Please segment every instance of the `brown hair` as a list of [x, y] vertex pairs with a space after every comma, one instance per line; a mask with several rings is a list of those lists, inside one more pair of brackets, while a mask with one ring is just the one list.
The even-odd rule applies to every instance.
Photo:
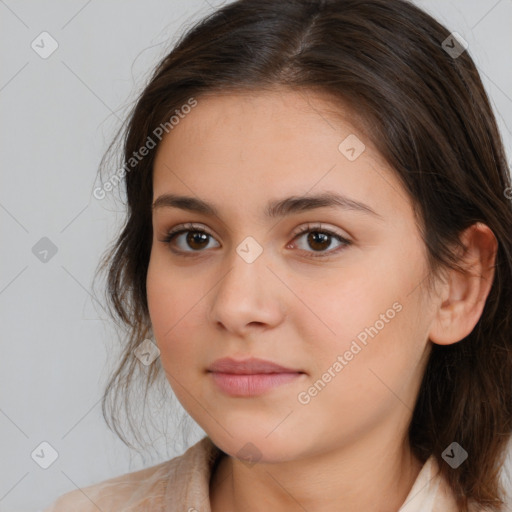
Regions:
[[[460, 342], [447, 346], [433, 345], [409, 429], [410, 444], [417, 457], [423, 462], [433, 453], [456, 496], [460, 511], [467, 511], [471, 500], [496, 511], [503, 511], [503, 491], [499, 479], [512, 426], [512, 205], [505, 195], [512, 190], [503, 144], [486, 92], [468, 50], [453, 56], [443, 45], [451, 33], [429, 15], [406, 0], [241, 0], [227, 5], [199, 21], [179, 39], [170, 53], [159, 63], [115, 140], [123, 133], [123, 166], [152, 138], [160, 125], [169, 126], [169, 117], [192, 98], [240, 90], [253, 91], [281, 87], [325, 93], [338, 105], [348, 106], [361, 122], [361, 127], [393, 169], [413, 201], [423, 240], [428, 250], [429, 283], [446, 268], [459, 269], [460, 232], [478, 221], [488, 225], [498, 240], [494, 280], [482, 314], [473, 331]], [[146, 277], [152, 242], [152, 168], [156, 149], [129, 168], [124, 177], [128, 212], [122, 232], [102, 262], [101, 269], [108, 267], [107, 299], [111, 313], [128, 330], [121, 359], [106, 388], [102, 403], [104, 418], [127, 445], [116, 418], [119, 396], [124, 394], [126, 411], [130, 408], [126, 393], [141, 365], [132, 352], [151, 330], [146, 294]], [[469, 453], [469, 461], [453, 470], [442, 458], [443, 451], [455, 440]], [[145, 370], [145, 393], [162, 371], [159, 359]]]

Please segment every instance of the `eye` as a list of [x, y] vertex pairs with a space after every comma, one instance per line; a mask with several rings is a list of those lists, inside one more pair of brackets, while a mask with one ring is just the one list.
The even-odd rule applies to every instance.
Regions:
[[[208, 247], [208, 239], [214, 237], [201, 227], [191, 224], [186, 224], [178, 226], [167, 233], [164, 239], [159, 240], [168, 245], [174, 253], [185, 257], [192, 256], [197, 253]], [[306, 227], [295, 233], [292, 242], [306, 234], [310, 235], [305, 239], [307, 243], [314, 251], [302, 250], [307, 253], [311, 253], [306, 257], [317, 258], [330, 256], [341, 251], [353, 243], [332, 230], [324, 229], [320, 226], [312, 226], [308, 224]], [[181, 240], [193, 250], [191, 251], [181, 248], [176, 251], [172, 246]], [[331, 246], [333, 237], [341, 244], [336, 249], [328, 251], [324, 250]], [[290, 244], [286, 246], [289, 248]]]
[[[214, 238], [211, 234], [204, 230], [199, 228], [193, 224], [187, 224], [178, 226], [167, 233], [167, 235], [161, 241], [169, 246], [174, 253], [185, 256], [189, 256], [192, 254], [185, 254], [188, 253], [201, 252], [201, 249], [205, 249], [205, 242], [207, 242], [209, 238]], [[183, 235], [189, 233], [185, 238], [185, 243], [194, 249], [193, 251], [188, 251], [181, 249], [176, 250], [172, 248], [172, 244], [175, 243], [175, 239], [179, 240]]]
[[[305, 240], [308, 245], [314, 249], [314, 251], [306, 257], [317, 258], [328, 257], [343, 250], [352, 243], [352, 242], [341, 235], [329, 229], [323, 229], [321, 225], [317, 226], [308, 225], [293, 236], [295, 240], [306, 234], [308, 234]], [[329, 251], [325, 251], [331, 244], [333, 238], [337, 240], [340, 244], [337, 248]]]

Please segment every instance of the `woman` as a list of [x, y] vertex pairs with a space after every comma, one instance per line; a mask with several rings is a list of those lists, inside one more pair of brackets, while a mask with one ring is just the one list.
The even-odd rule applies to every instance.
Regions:
[[47, 511], [88, 510], [288, 511], [295, 510], [402, 512], [507, 511], [500, 476], [512, 425], [512, 229], [511, 183], [501, 138], [486, 94], [464, 41], [412, 4], [403, 0], [260, 1], [242, 0], [223, 7], [190, 29], [158, 66], [132, 112], [125, 131], [122, 176], [126, 185], [129, 217], [107, 261], [110, 299], [116, 314], [130, 329], [124, 356], [104, 395], [105, 417], [119, 434], [116, 415], [107, 413], [109, 395], [127, 391], [141, 362], [147, 371], [146, 389], [163, 374], [182, 406], [208, 435], [181, 456], [149, 468], [62, 495]]

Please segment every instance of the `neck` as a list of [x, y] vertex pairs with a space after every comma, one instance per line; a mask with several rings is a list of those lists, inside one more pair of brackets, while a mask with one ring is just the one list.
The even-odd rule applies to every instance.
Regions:
[[[392, 446], [381, 433], [362, 439], [357, 444], [351, 443], [291, 461], [275, 463], [258, 463], [250, 467], [232, 456], [224, 456], [216, 467], [210, 483], [211, 512], [234, 512], [240, 510], [248, 512], [262, 512], [270, 510], [277, 512], [294, 511], [351, 512], [363, 510], [367, 512], [397, 512], [403, 504], [421, 469], [422, 463], [414, 457], [406, 440]], [[390, 435], [388, 441], [394, 438]]]

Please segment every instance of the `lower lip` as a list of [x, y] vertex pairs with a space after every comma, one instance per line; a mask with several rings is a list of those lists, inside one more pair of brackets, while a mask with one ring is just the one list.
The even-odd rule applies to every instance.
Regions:
[[254, 396], [259, 395], [269, 390], [292, 381], [304, 374], [300, 373], [282, 373], [260, 374], [243, 375], [223, 373], [211, 372], [212, 378], [221, 390], [232, 396]]

